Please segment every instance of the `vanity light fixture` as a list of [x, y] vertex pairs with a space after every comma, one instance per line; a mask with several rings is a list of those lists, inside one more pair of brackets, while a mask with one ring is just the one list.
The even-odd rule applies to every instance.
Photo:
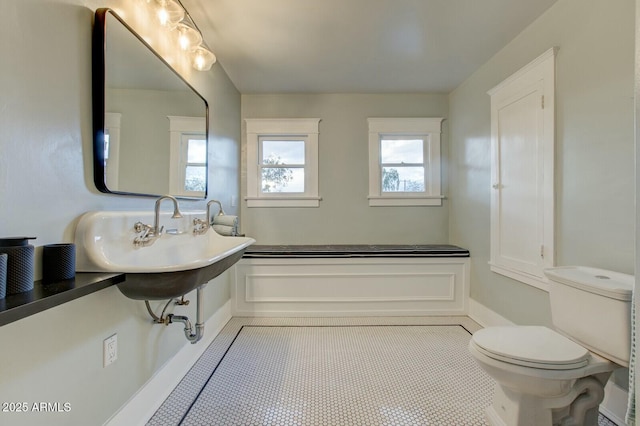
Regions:
[[216, 61], [216, 57], [211, 50], [206, 44], [203, 38], [202, 33], [193, 19], [180, 0], [146, 0], [146, 2], [153, 5], [159, 23], [164, 27], [177, 32], [177, 41], [180, 49], [185, 52], [189, 52], [191, 63], [196, 70], [203, 71], [209, 71]]

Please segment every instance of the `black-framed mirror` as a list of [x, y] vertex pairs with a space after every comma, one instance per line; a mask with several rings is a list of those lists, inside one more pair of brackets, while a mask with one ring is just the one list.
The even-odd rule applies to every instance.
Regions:
[[207, 194], [208, 175], [207, 162], [208, 119], [209, 109], [206, 100], [190, 85], [128, 25], [112, 9], [102, 8], [96, 11], [93, 38], [93, 120], [94, 140], [93, 147], [94, 181], [98, 191], [116, 194], [156, 196], [170, 194], [182, 198], [205, 199]]

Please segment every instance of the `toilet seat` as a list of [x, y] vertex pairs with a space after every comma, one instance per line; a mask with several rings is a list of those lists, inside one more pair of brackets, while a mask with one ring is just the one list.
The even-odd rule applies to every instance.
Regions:
[[491, 327], [477, 331], [472, 337], [472, 342], [477, 350], [490, 358], [517, 365], [534, 368], [550, 370], [569, 370], [584, 367], [589, 363], [590, 352], [586, 349], [573, 341], [549, 328], [541, 326], [508, 326], [504, 327]]

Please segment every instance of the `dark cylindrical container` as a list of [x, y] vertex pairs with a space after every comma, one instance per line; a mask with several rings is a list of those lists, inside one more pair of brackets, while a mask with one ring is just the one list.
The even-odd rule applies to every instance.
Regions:
[[34, 265], [35, 251], [34, 246], [28, 244], [28, 239], [35, 239], [35, 237], [11, 237], [7, 238], [0, 238], [0, 253], [6, 253], [8, 256], [7, 263], [6, 286], [6, 296], [33, 290], [34, 282]]
[[75, 277], [75, 245], [72, 243], [64, 243], [62, 244], [53, 244], [43, 246], [43, 262], [42, 266], [43, 280], [44, 284], [70, 279]]
[[5, 253], [0, 253], [0, 299], [4, 299], [6, 296], [6, 283], [7, 273], [8, 255]]

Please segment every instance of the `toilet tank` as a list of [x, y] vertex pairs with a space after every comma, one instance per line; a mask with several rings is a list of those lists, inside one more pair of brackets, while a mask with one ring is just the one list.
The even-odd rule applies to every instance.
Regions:
[[626, 368], [629, 363], [631, 336], [631, 314], [632, 292], [634, 285], [634, 276], [595, 268], [570, 266], [545, 269], [545, 274], [549, 279], [549, 289], [553, 324], [556, 330], [590, 350]]

